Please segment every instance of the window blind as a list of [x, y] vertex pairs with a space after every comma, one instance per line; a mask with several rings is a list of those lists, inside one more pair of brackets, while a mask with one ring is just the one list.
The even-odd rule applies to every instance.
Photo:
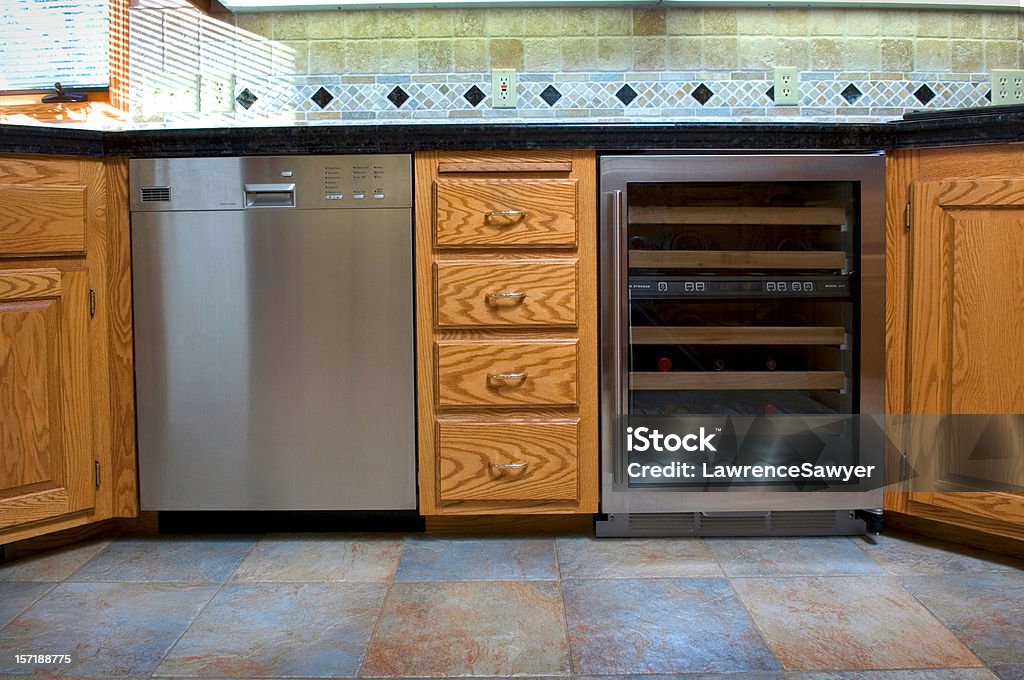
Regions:
[[108, 0], [0, 0], [0, 91], [51, 90], [55, 82], [60, 82], [66, 87], [106, 87], [109, 83], [109, 17]]

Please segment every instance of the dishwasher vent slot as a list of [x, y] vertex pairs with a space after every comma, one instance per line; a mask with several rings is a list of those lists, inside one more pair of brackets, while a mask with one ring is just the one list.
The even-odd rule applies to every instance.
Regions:
[[170, 186], [143, 186], [141, 189], [141, 200], [144, 202], [166, 202], [170, 201]]

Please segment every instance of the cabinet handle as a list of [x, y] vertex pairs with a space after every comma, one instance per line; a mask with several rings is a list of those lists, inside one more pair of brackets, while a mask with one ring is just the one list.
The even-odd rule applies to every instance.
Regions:
[[487, 304], [492, 304], [496, 300], [504, 299], [513, 300], [518, 303], [523, 301], [527, 294], [522, 292], [490, 292], [485, 294], [485, 300]]
[[519, 373], [488, 373], [487, 376], [488, 382], [497, 382], [504, 383], [512, 381], [517, 381], [522, 382], [526, 380], [527, 376], [527, 372], [523, 372]]
[[515, 218], [504, 223], [504, 226], [509, 226], [517, 224], [523, 221], [527, 214], [525, 211], [519, 210], [492, 210], [485, 213], [484, 219], [485, 223], [491, 223], [493, 217], [498, 217]]
[[525, 462], [511, 463], [491, 463], [491, 467], [495, 469], [523, 469], [527, 467], [530, 462], [526, 461]]

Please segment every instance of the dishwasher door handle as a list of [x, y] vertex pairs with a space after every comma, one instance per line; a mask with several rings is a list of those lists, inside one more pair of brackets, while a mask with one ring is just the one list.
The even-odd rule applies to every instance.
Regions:
[[296, 186], [294, 183], [283, 183], [279, 184], [244, 184], [245, 208], [272, 207], [294, 207]]

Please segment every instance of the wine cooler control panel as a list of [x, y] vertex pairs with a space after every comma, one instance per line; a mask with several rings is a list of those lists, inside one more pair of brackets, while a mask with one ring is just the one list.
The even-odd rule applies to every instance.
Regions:
[[628, 283], [630, 297], [634, 299], [650, 298], [669, 299], [700, 297], [735, 298], [757, 297], [762, 298], [809, 297], [847, 297], [850, 293], [850, 278], [841, 276], [772, 277], [754, 276], [720, 277], [670, 277], [630, 276]]

